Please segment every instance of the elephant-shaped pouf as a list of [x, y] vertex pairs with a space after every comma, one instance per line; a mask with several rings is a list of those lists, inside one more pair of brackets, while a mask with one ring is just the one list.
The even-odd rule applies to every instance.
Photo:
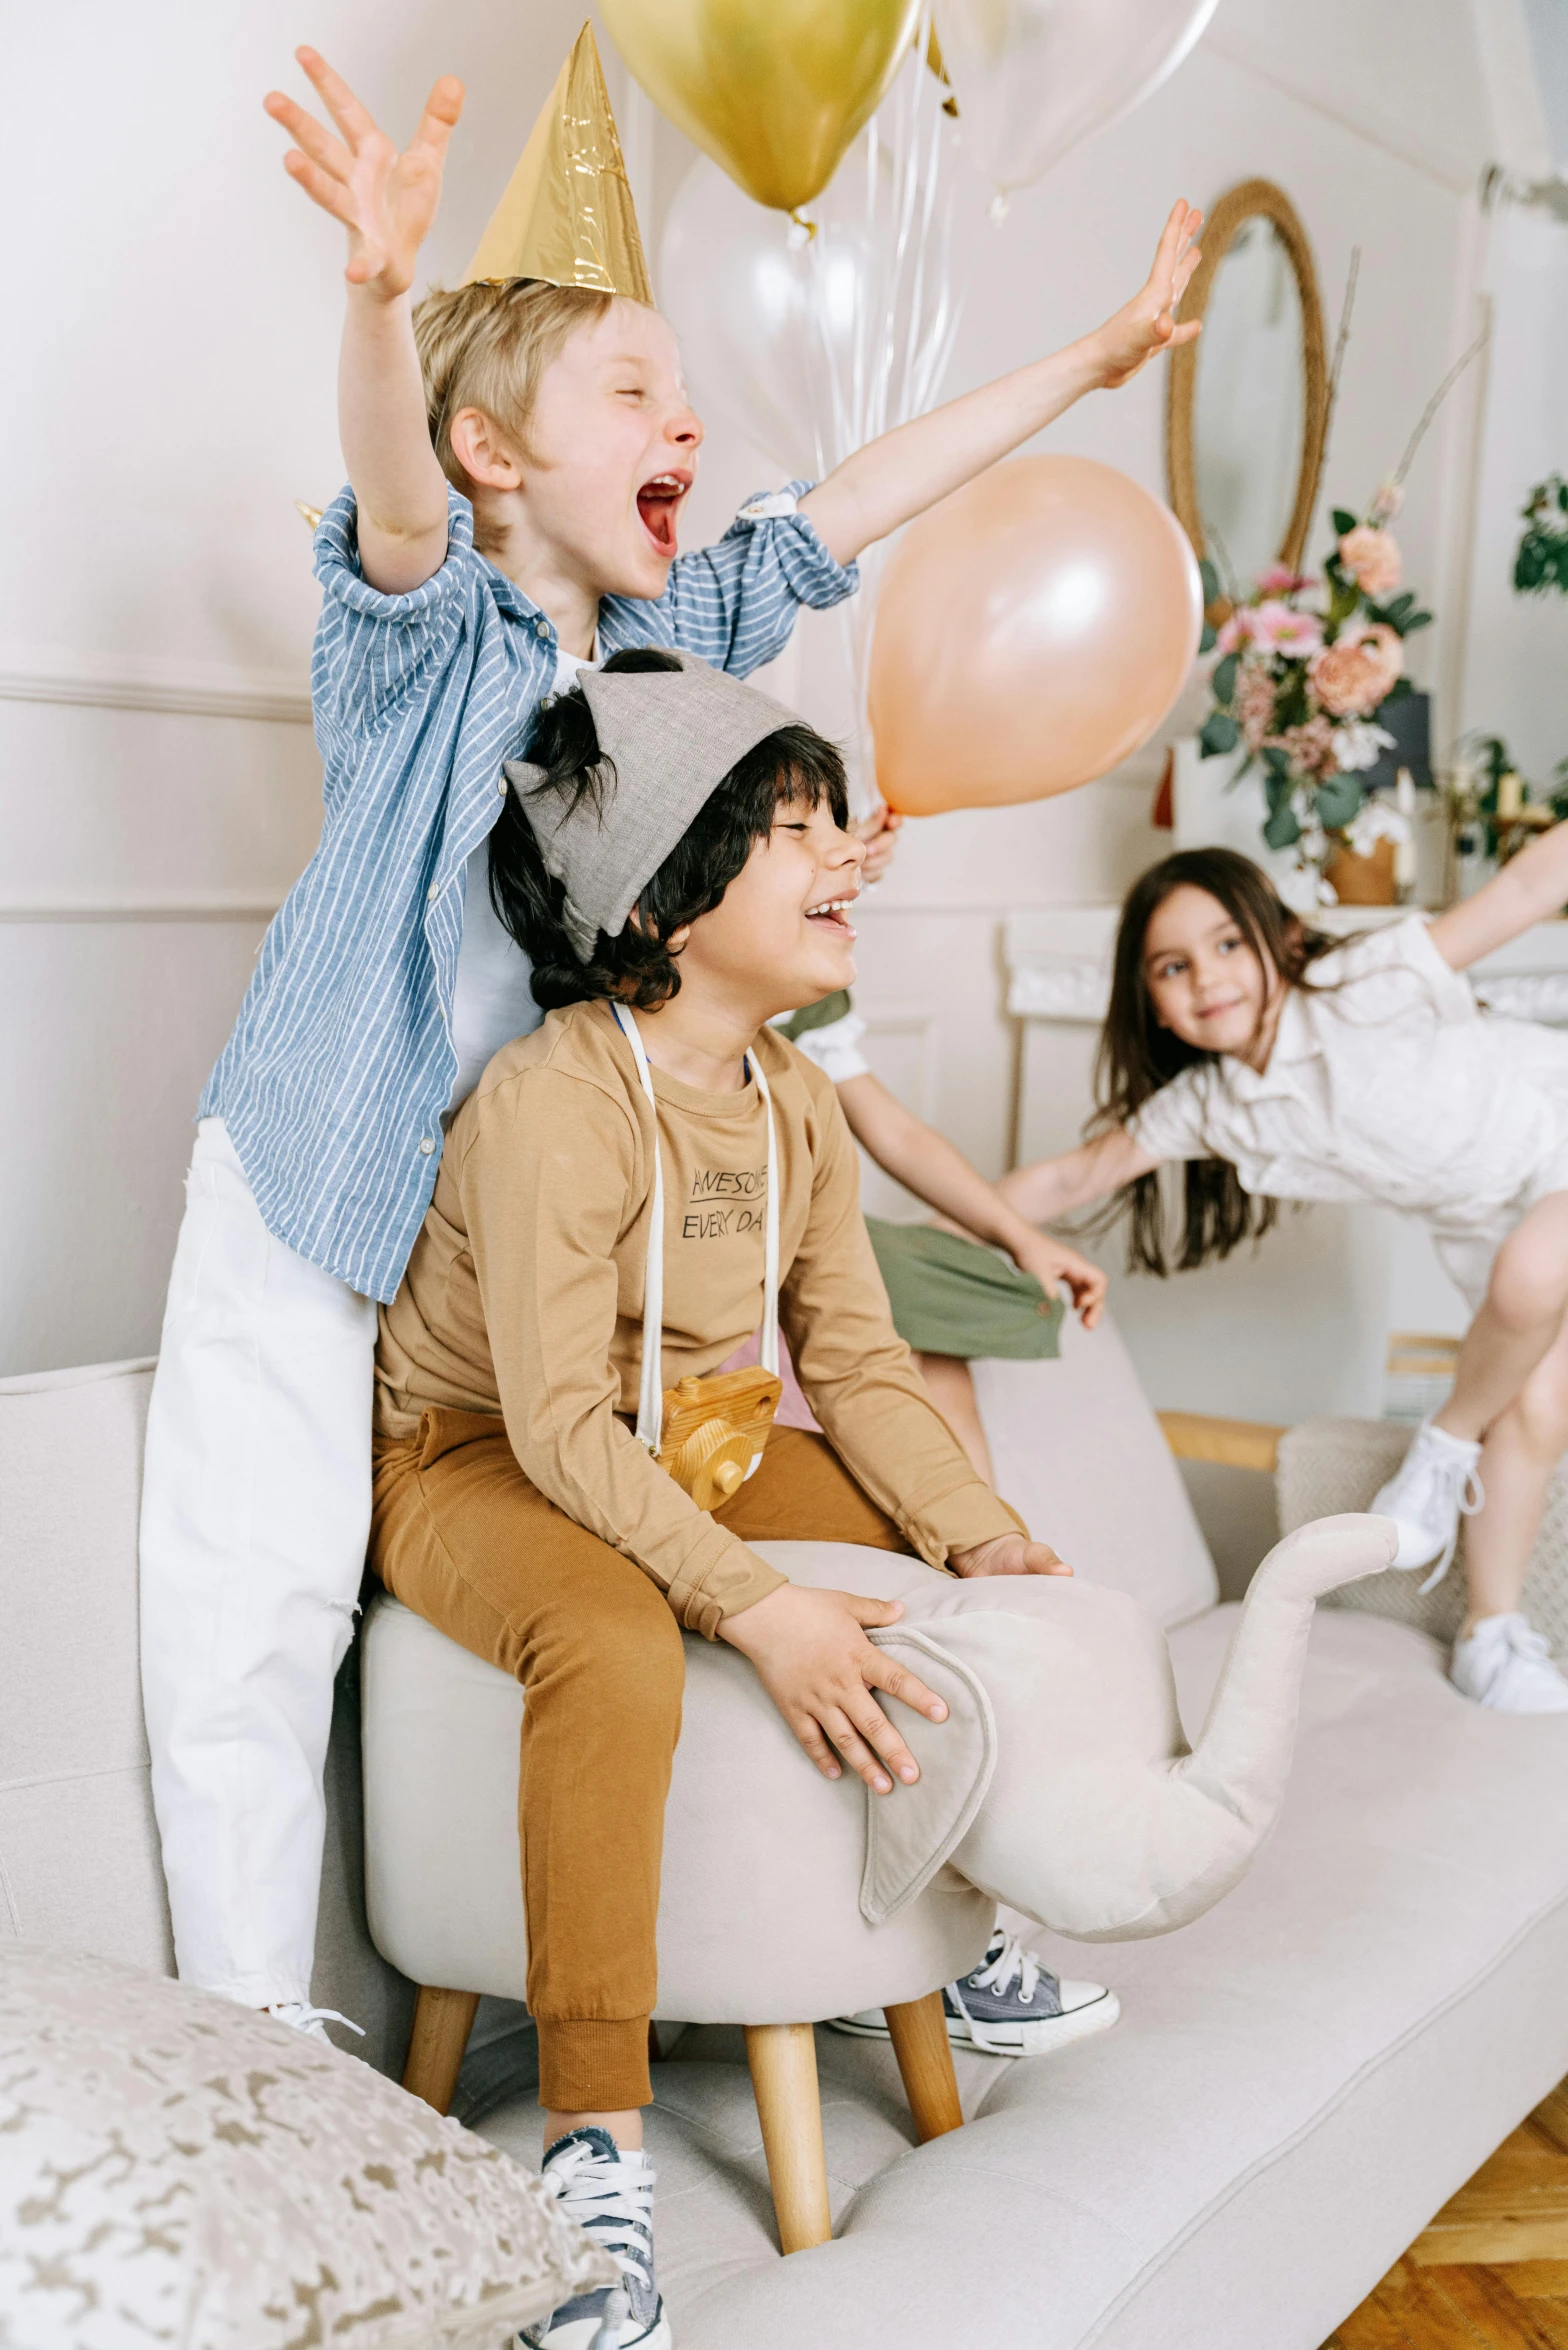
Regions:
[[[948, 1701], [943, 1725], [893, 1706], [922, 1772], [918, 1786], [873, 1798], [853, 1775], [826, 1781], [803, 1755], [747, 1663], [726, 1644], [687, 1639], [688, 1688], [667, 1816], [659, 1934], [659, 2014], [684, 2021], [791, 2027], [859, 2008], [911, 2003], [980, 1961], [998, 1901], [1071, 1938], [1112, 1941], [1167, 1932], [1201, 1915], [1238, 1881], [1274, 1823], [1287, 1777], [1313, 1605], [1327, 1591], [1390, 1566], [1398, 1538], [1391, 1520], [1357, 1515], [1318, 1520], [1281, 1541], [1255, 1574], [1202, 1735], [1188, 1751], [1163, 1632], [1131, 1598], [1074, 1577], [1007, 1577], [960, 1581], [896, 1554], [821, 1542], [758, 1545], [790, 1580], [903, 1601], [904, 1619], [876, 1635]], [[476, 1992], [523, 1998], [526, 1964], [516, 1797], [522, 1697], [518, 1684], [384, 1598], [371, 1608], [363, 1643], [367, 1898], [371, 1933], [382, 1953], [417, 1982], [456, 1997], [456, 2046], [433, 2063], [448, 2096]], [[432, 1988], [420, 2029], [453, 2036]], [[431, 2074], [428, 2046], [412, 2071]]]

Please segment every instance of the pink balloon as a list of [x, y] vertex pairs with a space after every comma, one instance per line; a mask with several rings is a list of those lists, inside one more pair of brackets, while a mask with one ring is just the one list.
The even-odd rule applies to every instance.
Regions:
[[1190, 545], [1171, 511], [1127, 476], [1092, 459], [1034, 455], [995, 466], [913, 523], [888, 562], [878, 601], [868, 689], [879, 788], [891, 808], [909, 815], [1034, 800], [1072, 789], [1108, 771], [1150, 738], [1173, 706], [1196, 656], [1202, 624], [1202, 588]]

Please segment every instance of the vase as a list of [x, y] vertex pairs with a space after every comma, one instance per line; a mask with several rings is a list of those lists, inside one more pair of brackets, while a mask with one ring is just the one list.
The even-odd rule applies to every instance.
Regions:
[[1396, 902], [1396, 845], [1391, 839], [1377, 839], [1369, 856], [1358, 855], [1338, 840], [1324, 868], [1324, 877], [1341, 905], [1390, 906]]

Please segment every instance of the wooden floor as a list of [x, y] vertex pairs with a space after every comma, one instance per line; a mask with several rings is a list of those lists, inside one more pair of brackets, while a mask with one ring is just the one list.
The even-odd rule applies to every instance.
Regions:
[[1366, 2301], [1342, 2324], [1323, 2350], [1568, 2350], [1568, 2086], [1566, 2081], [1535, 2111], [1442, 2211]]

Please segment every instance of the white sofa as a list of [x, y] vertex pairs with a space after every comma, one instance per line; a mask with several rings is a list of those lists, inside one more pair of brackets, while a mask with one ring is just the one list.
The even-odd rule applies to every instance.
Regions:
[[[1041, 1942], [1059, 1971], [1104, 1973], [1123, 2000], [1119, 2027], [1048, 2060], [959, 2059], [968, 2126], [918, 2150], [889, 2052], [819, 2033], [825, 2127], [839, 2228], [834, 2242], [780, 2261], [740, 2033], [690, 2028], [658, 2069], [649, 2136], [659, 2170], [661, 2274], [682, 2350], [962, 2350], [986, 2341], [1035, 2350], [1314, 2350], [1475, 2166], [1568, 2069], [1568, 1723], [1496, 1717], [1463, 1704], [1445, 1683], [1439, 1648], [1411, 1627], [1343, 1609], [1316, 1621], [1291, 1793], [1278, 1832], [1241, 1888], [1199, 1923], [1161, 1941], [1086, 1950]], [[136, 1693], [134, 1531], [145, 1365], [0, 1382], [0, 1932], [167, 1966], [169, 1949]], [[1198, 1722], [1231, 1628], [1174, 1467], [1113, 1334], [1069, 1341], [1060, 1364], [980, 1366], [981, 1398], [1005, 1491], [1083, 1572], [1128, 1589], [1167, 1623], [1190, 1728]], [[352, 1658], [341, 1685], [316, 1996], [367, 2023], [372, 2061], [399, 2069], [413, 1996], [365, 1937], [360, 1881], [357, 1723]], [[536, 2161], [540, 2136], [517, 2011], [484, 2013], [456, 2109], [497, 2142]]]

